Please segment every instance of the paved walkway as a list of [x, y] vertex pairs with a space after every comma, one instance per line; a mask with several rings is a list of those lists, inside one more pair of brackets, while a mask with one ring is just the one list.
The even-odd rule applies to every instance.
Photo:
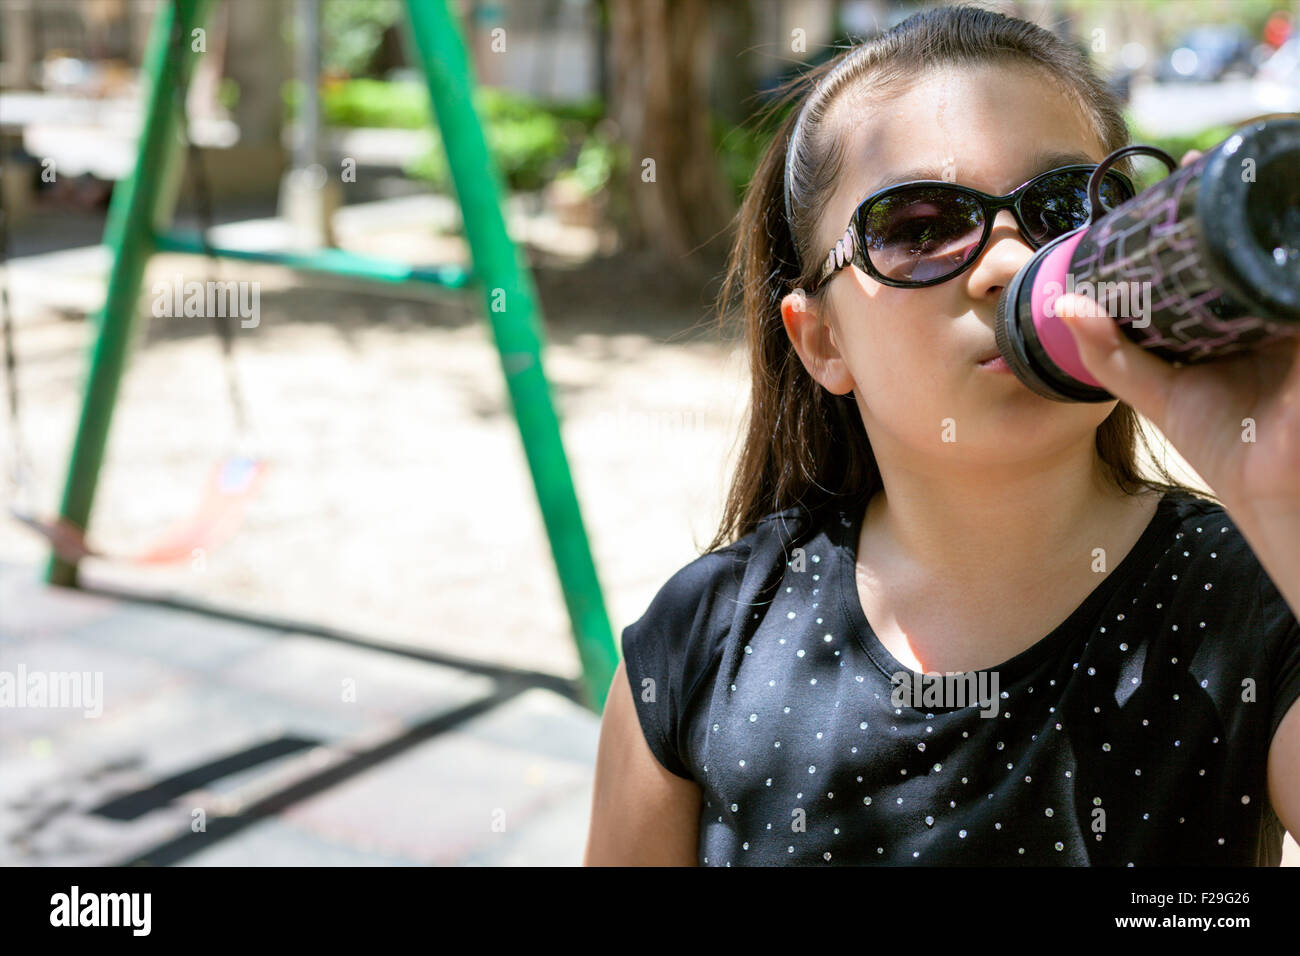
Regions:
[[578, 865], [585, 845], [599, 718], [568, 697], [568, 683], [543, 675], [369, 645], [363, 637], [294, 631], [94, 594], [46, 588], [33, 567], [0, 564], [0, 669], [78, 677], [60, 706], [13, 708], [0, 725], [0, 865], [103, 865], [143, 862], [180, 865]]
[[[600, 719], [575, 702], [567, 680], [414, 650], [389, 648], [363, 637], [285, 623], [258, 623], [108, 595], [44, 587], [33, 567], [0, 564], [0, 671], [67, 678], [68, 695], [48, 706], [6, 709], [0, 736], [0, 865], [523, 865], [579, 865], [585, 845]], [[1286, 838], [1283, 866], [1300, 864], [1296, 843]]]

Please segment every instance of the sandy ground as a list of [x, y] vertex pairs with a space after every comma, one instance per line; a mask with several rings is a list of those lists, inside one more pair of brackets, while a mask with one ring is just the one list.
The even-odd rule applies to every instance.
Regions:
[[[160, 569], [90, 560], [82, 565], [85, 581], [185, 594], [228, 606], [305, 620], [502, 663], [576, 676], [580, 666], [493, 341], [477, 295], [403, 290], [297, 275], [276, 267], [222, 262], [218, 276], [260, 282], [260, 325], [237, 331], [237, 370], [255, 428], [254, 448], [271, 460], [271, 470], [237, 537], [202, 562]], [[542, 268], [537, 279], [547, 323], [546, 364], [614, 633], [640, 615], [660, 585], [711, 537], [721, 510], [727, 458], [744, 409], [743, 357], [709, 327], [703, 294], [673, 297], [656, 276]], [[217, 342], [206, 319], [150, 318], [146, 293], [139, 336], [120, 395], [91, 525], [91, 542], [109, 553], [137, 554], [177, 520], [192, 513], [209, 468], [235, 446]], [[102, 257], [83, 254], [24, 259], [13, 269], [12, 295], [19, 322], [24, 431], [47, 512], [56, 507], [76, 420], [88, 326], [79, 313], [103, 299]], [[351, 247], [385, 256], [400, 248], [412, 260], [445, 261], [448, 244], [415, 229], [392, 228], [348, 236]], [[145, 282], [207, 278], [205, 259], [156, 255]], [[0, 560], [39, 562], [41, 542], [11, 523], [0, 533]]]

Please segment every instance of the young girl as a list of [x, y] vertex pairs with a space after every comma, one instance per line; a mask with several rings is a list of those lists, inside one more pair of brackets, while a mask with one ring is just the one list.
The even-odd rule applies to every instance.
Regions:
[[[1284, 828], [1300, 828], [1300, 556], [1300, 362], [1291, 343], [1205, 366], [1176, 368], [1130, 345], [1092, 301], [1071, 296], [1059, 300], [1088, 369], [1119, 401], [1063, 404], [1036, 396], [995, 358], [994, 315], [999, 293], [1040, 244], [1084, 223], [1089, 168], [1129, 141], [1118, 105], [1079, 53], [1036, 25], [975, 8], [950, 7], [917, 14], [875, 40], [847, 50], [806, 79], [810, 90], [780, 130], [748, 188], [722, 301], [740, 286], [753, 376], [749, 428], [720, 529], [708, 552], [674, 574], [622, 638], [623, 658], [603, 716], [586, 864], [1095, 864], [1278, 864]], [[1159, 429], [1218, 494], [1211, 499], [1178, 484], [1154, 461], [1158, 482], [1139, 470], [1140, 412]], [[1001, 198], [1020, 190], [1018, 207], [989, 210], [941, 189], [880, 191], [917, 180], [958, 184]], [[874, 202], [861, 235], [850, 223], [863, 200]], [[1128, 181], [1114, 176], [1111, 205], [1129, 195]]]

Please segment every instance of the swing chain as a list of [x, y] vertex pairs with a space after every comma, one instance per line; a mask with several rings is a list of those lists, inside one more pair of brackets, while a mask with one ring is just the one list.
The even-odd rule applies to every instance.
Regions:
[[[34, 474], [22, 436], [15, 339], [15, 324], [9, 293], [11, 270], [9, 261], [8, 212], [0, 194], [0, 337], [3, 341], [6, 393], [12, 453], [9, 457], [8, 481], [14, 489], [9, 511], [14, 517], [47, 539], [54, 553], [63, 560], [74, 564], [86, 557], [105, 557], [102, 553], [87, 547], [82, 530], [64, 519], [44, 520], [37, 516]], [[173, 94], [173, 109], [178, 113], [179, 128], [187, 147], [197, 214], [200, 220], [200, 239], [214, 275], [218, 273], [219, 260], [208, 238], [213, 224], [211, 196], [200, 150], [191, 138], [186, 107], [188, 85], [181, 82], [184, 72], [180, 67], [184, 55], [179, 4], [172, 0], [172, 56], [164, 58], [164, 71], [159, 83], [170, 83]], [[213, 318], [222, 343], [223, 360], [237, 434], [242, 437], [248, 434], [248, 421], [233, 362], [233, 337], [228, 316], [219, 314], [225, 310], [214, 310]]]
[[[220, 261], [209, 238], [213, 225], [211, 192], [204, 165], [202, 152], [191, 135], [187, 106], [189, 83], [197, 69], [196, 63], [187, 82], [181, 65], [185, 54], [183, 45], [186, 41], [182, 27], [182, 20], [177, 2], [173, 0], [172, 36], [173, 54], [168, 61], [176, 74], [169, 78], [173, 92], [174, 104], [187, 153], [187, 162], [182, 165], [191, 170], [190, 183], [194, 211], [199, 220], [199, 239], [210, 265], [210, 273], [215, 276], [220, 274]], [[220, 340], [228, 394], [237, 436], [247, 436], [250, 431], [247, 410], [239, 384], [233, 356], [233, 333], [229, 316], [221, 309], [214, 309], [211, 317]]]
[[[10, 436], [10, 450], [7, 480], [12, 492], [11, 508], [23, 509], [23, 497], [31, 497], [30, 491], [34, 482], [34, 474], [22, 436], [19, 392], [17, 378], [17, 356], [15, 344], [15, 325], [9, 295], [10, 267], [8, 253], [8, 211], [0, 196], [0, 334], [3, 338], [4, 360], [6, 380], [6, 403], [8, 411]], [[26, 504], [35, 507], [35, 502], [29, 500]]]

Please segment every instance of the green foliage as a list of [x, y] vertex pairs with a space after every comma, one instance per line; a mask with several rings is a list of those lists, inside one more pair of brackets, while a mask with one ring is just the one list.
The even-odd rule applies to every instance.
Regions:
[[755, 125], [730, 125], [715, 115], [712, 123], [715, 149], [719, 159], [721, 173], [730, 186], [737, 203], [741, 201], [756, 168], [773, 135], [774, 126], [770, 123], [761, 128]]
[[[487, 134], [510, 188], [520, 190], [538, 189], [553, 177], [564, 176], [574, 181], [588, 194], [600, 191], [629, 161], [625, 146], [596, 131], [604, 115], [604, 104], [598, 97], [579, 102], [549, 103], [495, 87], [480, 87], [476, 93], [476, 105], [487, 127]], [[362, 78], [324, 85], [321, 92], [322, 111], [326, 125], [352, 127], [431, 128], [435, 142], [429, 152], [407, 165], [405, 174], [428, 181], [435, 190], [450, 192], [450, 176], [424, 84], [413, 82], [388, 82]], [[724, 177], [739, 202], [780, 117], [776, 116], [761, 129], [754, 125], [732, 126], [715, 116], [713, 120], [714, 143]], [[285, 100], [291, 114], [297, 101], [297, 89], [287, 83]]]
[[[500, 164], [510, 189], [537, 190], [556, 175], [566, 172], [590, 191], [598, 191], [607, 181], [617, 160], [614, 144], [592, 133], [604, 114], [604, 106], [599, 98], [567, 103], [547, 103], [506, 90], [482, 86], [476, 90], [475, 104], [486, 126], [488, 141]], [[434, 142], [430, 151], [406, 166], [405, 173], [429, 181], [436, 190], [451, 191], [450, 175], [424, 83], [416, 82], [390, 82], [362, 78], [324, 84], [321, 90], [321, 109], [326, 126], [430, 129]], [[285, 86], [285, 105], [290, 116], [295, 115], [301, 92], [293, 82]]]
[[[599, 103], [567, 104], [563, 106], [549, 106], [531, 98], [497, 88], [483, 87], [476, 91], [476, 105], [485, 124], [488, 141], [510, 189], [527, 191], [540, 189], [565, 168], [564, 159], [576, 155], [583, 164], [582, 177], [589, 183], [601, 179], [604, 160], [598, 144], [593, 144], [584, 161], [581, 148], [602, 111]], [[451, 191], [450, 175], [438, 131], [433, 128], [434, 144], [430, 151], [406, 167], [406, 174], [430, 181], [435, 190]]]
[[[1193, 26], [1225, 23], [1243, 26], [1256, 38], [1270, 14], [1287, 5], [1279, 0], [1178, 0], [1177, 4], [1165, 0], [1125, 0], [1126, 14], [1153, 21], [1166, 40], [1171, 40]], [[1116, 0], [1061, 0], [1065, 10], [1094, 18], [1110, 13], [1116, 5]]]
[[[588, 195], [598, 192], [630, 162], [626, 146], [599, 130], [605, 107], [599, 98], [570, 103], [549, 103], [499, 88], [481, 86], [476, 92], [476, 105], [487, 127], [488, 140], [502, 168], [509, 189], [535, 191], [557, 176], [571, 179]], [[321, 90], [322, 111], [326, 125], [352, 127], [429, 128], [433, 138], [432, 149], [404, 167], [405, 174], [428, 181], [436, 191], [451, 192], [450, 174], [424, 84], [415, 82], [386, 82], [362, 78], [327, 84]], [[722, 174], [739, 203], [760, 160], [784, 114], [779, 113], [759, 122], [732, 125], [715, 115], [712, 121], [713, 140]], [[293, 84], [286, 84], [285, 99], [292, 114], [299, 92]]]
[[768, 112], [768, 106], [741, 125], [734, 125], [715, 114], [712, 119], [713, 140], [719, 159], [721, 173], [730, 186], [737, 203], [741, 202], [756, 169], [777, 130], [796, 104], [787, 103]]
[[1134, 130], [1134, 142], [1155, 146], [1167, 152], [1177, 160], [1181, 160], [1182, 156], [1190, 150], [1206, 151], [1229, 137], [1235, 128], [1231, 125], [1216, 125], [1192, 134], [1164, 135], [1160, 136], [1148, 135], [1139, 135], [1139, 131]]
[[366, 74], [385, 31], [403, 15], [401, 0], [328, 0], [321, 4], [321, 48], [322, 66], [328, 72], [343, 72], [352, 76]]
[[[1231, 125], [1215, 125], [1194, 133], [1173, 135], [1157, 135], [1146, 132], [1129, 122], [1133, 143], [1154, 146], [1165, 151], [1178, 163], [1189, 150], [1205, 152], [1217, 145], [1230, 136], [1235, 127]], [[1142, 165], [1138, 167], [1142, 174], [1136, 183], [1139, 189], [1147, 188], [1167, 173], [1165, 168], [1157, 159], [1136, 157]]]
[[617, 170], [624, 169], [629, 161], [629, 152], [624, 144], [616, 142], [599, 132], [593, 132], [584, 140], [573, 168], [561, 175], [577, 184], [584, 194], [593, 195], [601, 191], [615, 174]]
[[559, 121], [580, 124], [586, 131], [594, 128], [604, 116], [604, 104], [599, 97], [593, 97], [585, 101], [580, 101], [546, 104], [546, 110]]
[[325, 125], [352, 127], [374, 127], [416, 129], [429, 126], [432, 118], [427, 91], [423, 84], [406, 82], [396, 83], [364, 78], [325, 85], [321, 91], [321, 109]]
[[223, 77], [219, 82], [216, 97], [217, 101], [224, 109], [232, 111], [237, 107], [240, 96], [240, 87], [237, 81], [229, 77]]

